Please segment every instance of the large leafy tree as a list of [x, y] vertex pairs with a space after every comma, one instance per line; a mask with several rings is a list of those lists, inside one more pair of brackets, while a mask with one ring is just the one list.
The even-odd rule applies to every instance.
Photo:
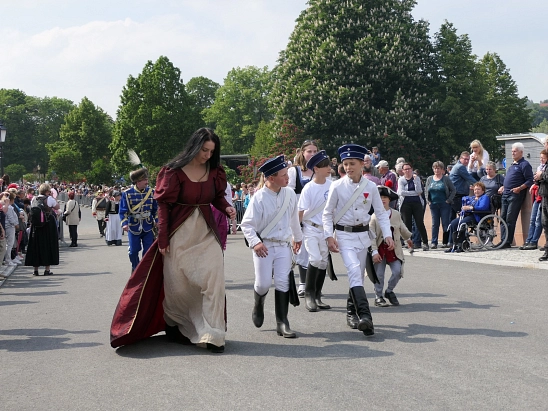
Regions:
[[495, 136], [498, 134], [505, 134], [520, 133], [528, 131], [531, 126], [531, 120], [530, 111], [527, 107], [527, 97], [520, 98], [518, 94], [518, 88], [509, 71], [499, 55], [495, 53], [487, 53], [479, 62], [479, 70], [487, 85], [487, 101], [491, 104], [493, 111], [490, 125], [492, 129], [491, 138], [486, 139], [486, 144], [492, 151], [496, 158], [504, 154], [496, 140]]
[[[306, 134], [320, 140], [324, 148], [333, 150], [347, 142], [379, 145], [386, 136], [392, 135], [410, 148], [425, 143], [428, 138], [432, 120], [430, 111], [432, 103], [427, 93], [432, 69], [432, 53], [428, 33], [428, 24], [423, 21], [414, 21], [411, 12], [415, 2], [411, 0], [350, 0], [342, 2], [330, 0], [310, 0], [308, 8], [301, 13], [286, 49], [280, 54], [279, 63], [275, 70], [272, 100], [278, 118], [288, 120], [303, 129]], [[395, 152], [390, 154], [394, 158], [399, 155]]]
[[447, 161], [464, 149], [468, 149], [471, 141], [478, 138], [488, 150], [493, 150], [495, 143], [495, 134], [491, 122], [494, 115], [495, 105], [488, 101], [489, 88], [485, 78], [480, 72], [476, 57], [472, 52], [472, 45], [467, 35], [458, 35], [455, 27], [446, 21], [435, 35], [434, 44], [437, 69], [436, 79], [437, 84], [433, 91], [437, 102], [436, 109], [437, 138], [434, 143], [434, 150], [442, 160]]
[[3, 121], [8, 131], [6, 141], [4, 145], [4, 166], [11, 164], [21, 164], [27, 172], [32, 172], [39, 163], [46, 172], [49, 159], [46, 144], [59, 140], [59, 131], [65, 116], [74, 106], [72, 101], [55, 97], [49, 98], [40, 98], [26, 95], [23, 91], [12, 89], [0, 89], [0, 117]]
[[207, 125], [214, 128], [214, 124], [207, 124], [203, 118], [205, 114], [204, 110], [212, 106], [215, 100], [215, 94], [221, 85], [206, 77], [200, 76], [198, 77], [194, 77], [189, 80], [186, 85], [186, 89], [188, 93], [194, 100], [195, 108], [199, 114], [203, 125]]
[[261, 121], [270, 121], [273, 117], [268, 106], [268, 101], [271, 85], [271, 73], [267, 67], [261, 68], [251, 66], [249, 67], [232, 69], [224, 80], [224, 84], [216, 91], [214, 103], [204, 111], [206, 123], [215, 125], [215, 131], [222, 140], [222, 153], [227, 154], [247, 154], [253, 145], [258, 128]]
[[[88, 98], [84, 97], [78, 106], [66, 115], [64, 124], [62, 125], [59, 133], [60, 137], [59, 141], [47, 145], [50, 156], [50, 170], [55, 171], [60, 178], [70, 180], [73, 175], [80, 173], [97, 177], [96, 162], [101, 159], [103, 164], [108, 164], [110, 157], [109, 145], [112, 140], [112, 134], [113, 120], [101, 108], [96, 106]], [[97, 181], [97, 178], [92, 178], [92, 183], [103, 183], [108, 181]], [[103, 174], [102, 178], [108, 177]]]
[[137, 77], [129, 76], [126, 86], [122, 89], [121, 103], [117, 112], [117, 119], [115, 124], [112, 143], [110, 147], [112, 152], [112, 164], [118, 172], [127, 172], [131, 167], [127, 160], [127, 150], [131, 148], [137, 152], [145, 164], [158, 166], [163, 164], [180, 152], [189, 137], [200, 124], [200, 118], [195, 108], [193, 99], [188, 95], [181, 77], [180, 70], [173, 65], [167, 57], [162, 56], [156, 62], [148, 61], [143, 70]]

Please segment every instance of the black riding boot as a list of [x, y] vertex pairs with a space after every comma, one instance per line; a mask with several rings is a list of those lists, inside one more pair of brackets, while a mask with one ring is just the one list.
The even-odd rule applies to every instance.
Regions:
[[315, 291], [316, 287], [316, 283], [318, 275], [318, 268], [313, 266], [309, 264], [306, 274], [305, 287], [305, 306], [308, 311], [313, 312], [318, 312], [318, 307], [315, 299], [316, 293]]
[[282, 292], [278, 290], [275, 290], [275, 310], [277, 326], [277, 334], [286, 338], [296, 338], [296, 333], [291, 330], [289, 324], [287, 317], [289, 305], [289, 292]]
[[321, 301], [321, 294], [324, 283], [326, 276], [326, 269], [318, 269], [318, 274], [316, 278], [315, 294], [315, 298], [316, 304], [317, 305], [319, 309], [330, 309], [331, 307], [330, 305], [326, 304]]
[[266, 296], [268, 292], [261, 296], [254, 289], [254, 297], [255, 303], [252, 314], [252, 320], [255, 326], [259, 328], [263, 325], [264, 319], [264, 304]]
[[350, 288], [350, 292], [355, 305], [357, 314], [359, 318], [358, 326], [358, 330], [362, 331], [366, 335], [374, 335], [374, 328], [371, 314], [368, 301], [366, 295], [365, 291], [363, 286]]
[[349, 292], [347, 302], [347, 324], [350, 328], [354, 329], [358, 329], [358, 325], [359, 319], [356, 313], [356, 309], [351, 295], [349, 290]]

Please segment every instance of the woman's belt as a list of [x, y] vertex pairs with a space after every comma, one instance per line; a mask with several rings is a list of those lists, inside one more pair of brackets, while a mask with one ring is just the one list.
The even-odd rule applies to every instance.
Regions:
[[362, 224], [354, 226], [344, 226], [337, 224], [335, 224], [335, 229], [340, 231], [349, 232], [362, 232], [369, 231], [369, 225], [364, 225]]

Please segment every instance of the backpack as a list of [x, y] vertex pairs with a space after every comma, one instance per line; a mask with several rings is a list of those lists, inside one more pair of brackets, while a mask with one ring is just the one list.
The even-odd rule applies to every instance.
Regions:
[[47, 220], [46, 208], [43, 202], [43, 200], [37, 199], [35, 206], [31, 207], [30, 218], [32, 227], [38, 228], [43, 227], [47, 224], [48, 218]]

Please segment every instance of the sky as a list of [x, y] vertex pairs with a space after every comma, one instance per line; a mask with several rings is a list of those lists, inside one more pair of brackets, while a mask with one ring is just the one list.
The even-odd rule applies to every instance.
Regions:
[[[137, 76], [149, 60], [154, 61], [164, 54], [179, 69], [185, 83], [193, 77], [205, 76], [221, 84], [231, 68], [253, 66], [274, 68], [280, 51], [285, 48], [298, 16], [308, 6], [304, 0], [99, 0], [90, 1], [72, 0], [0, 0], [0, 88], [18, 89], [32, 96], [65, 98], [78, 103], [86, 96], [114, 118], [120, 101], [120, 95], [129, 75]], [[526, 96], [537, 103], [548, 98], [548, 55], [546, 47], [548, 0], [418, 0], [413, 13], [414, 18], [427, 20], [430, 24], [430, 34], [434, 36], [445, 19], [454, 24], [458, 34], [468, 34], [475, 54], [481, 57], [488, 51], [499, 54], [518, 86], [520, 96]]]

